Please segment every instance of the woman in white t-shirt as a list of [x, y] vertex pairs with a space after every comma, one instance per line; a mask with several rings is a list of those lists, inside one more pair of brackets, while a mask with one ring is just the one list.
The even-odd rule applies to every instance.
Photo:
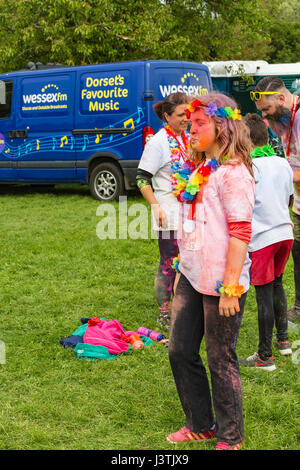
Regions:
[[186, 132], [188, 121], [186, 117], [185, 110], [190, 99], [186, 94], [178, 92], [169, 95], [166, 99], [155, 104], [154, 109], [157, 115], [166, 125], [156, 133], [146, 145], [137, 171], [137, 184], [143, 196], [151, 207], [153, 219], [153, 229], [158, 232], [158, 243], [160, 254], [160, 262], [155, 281], [155, 293], [159, 308], [158, 324], [168, 331], [170, 323], [170, 302], [172, 295], [176, 272], [172, 267], [173, 259], [178, 256], [177, 234], [178, 222], [179, 203], [172, 192], [172, 165], [175, 161], [184, 162], [187, 157], [188, 136]]

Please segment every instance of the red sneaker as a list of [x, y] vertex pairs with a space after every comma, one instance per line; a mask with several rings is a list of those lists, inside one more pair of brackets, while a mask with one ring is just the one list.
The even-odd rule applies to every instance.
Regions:
[[193, 441], [198, 441], [211, 439], [215, 437], [216, 431], [215, 426], [210, 430], [206, 432], [200, 433], [195, 433], [185, 426], [178, 431], [174, 433], [169, 435], [167, 438], [168, 441], [172, 443], [186, 442]]
[[291, 355], [292, 353], [292, 351], [291, 346], [289, 341], [279, 341], [277, 340], [275, 344], [279, 351], [282, 355]]
[[216, 450], [239, 450], [243, 444], [244, 442], [245, 441], [240, 441], [242, 442], [232, 445], [231, 445], [225, 442], [218, 442], [216, 446]]

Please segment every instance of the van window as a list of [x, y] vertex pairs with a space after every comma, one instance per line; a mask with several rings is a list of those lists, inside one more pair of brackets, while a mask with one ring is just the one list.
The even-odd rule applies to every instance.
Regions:
[[13, 86], [13, 82], [9, 80], [5, 81], [0, 80], [0, 119], [6, 118], [10, 117], [11, 113], [12, 99]]

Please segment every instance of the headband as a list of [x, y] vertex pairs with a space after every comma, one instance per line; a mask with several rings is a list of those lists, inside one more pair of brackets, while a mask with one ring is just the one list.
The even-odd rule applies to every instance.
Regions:
[[195, 112], [199, 110], [203, 107], [207, 108], [204, 113], [212, 117], [216, 115], [221, 118], [224, 118], [236, 120], [241, 120], [242, 118], [240, 110], [236, 108], [234, 110], [230, 107], [217, 107], [216, 103], [211, 101], [207, 105], [203, 103], [197, 98], [189, 103], [185, 112], [187, 119], [190, 119], [191, 113]]

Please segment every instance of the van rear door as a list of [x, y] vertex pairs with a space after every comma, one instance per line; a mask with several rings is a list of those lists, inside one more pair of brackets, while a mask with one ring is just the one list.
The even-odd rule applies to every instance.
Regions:
[[15, 101], [16, 93], [15, 86], [16, 82], [15, 78], [11, 77], [9, 78], [5, 77], [0, 80], [0, 182], [11, 182], [15, 179], [16, 166], [16, 162], [18, 158], [18, 151], [11, 146], [11, 142], [16, 142], [23, 140], [12, 134], [12, 130], [16, 128], [15, 123]]
[[[183, 92], [191, 96], [200, 96], [208, 94], [212, 88], [210, 75], [208, 67], [199, 63], [180, 61], [149, 61], [147, 68], [146, 86], [147, 92], [153, 92], [152, 100], [155, 102], [165, 99], [169, 94], [177, 92]], [[160, 128], [162, 124], [155, 114], [151, 105], [148, 108], [148, 119], [155, 132]]]
[[32, 71], [19, 76], [17, 104], [16, 129], [27, 129], [27, 136], [19, 147], [18, 172], [18, 181], [44, 183], [59, 183], [75, 181], [76, 173], [76, 154], [72, 130], [74, 126], [74, 100], [75, 72], [59, 69], [51, 72]]

